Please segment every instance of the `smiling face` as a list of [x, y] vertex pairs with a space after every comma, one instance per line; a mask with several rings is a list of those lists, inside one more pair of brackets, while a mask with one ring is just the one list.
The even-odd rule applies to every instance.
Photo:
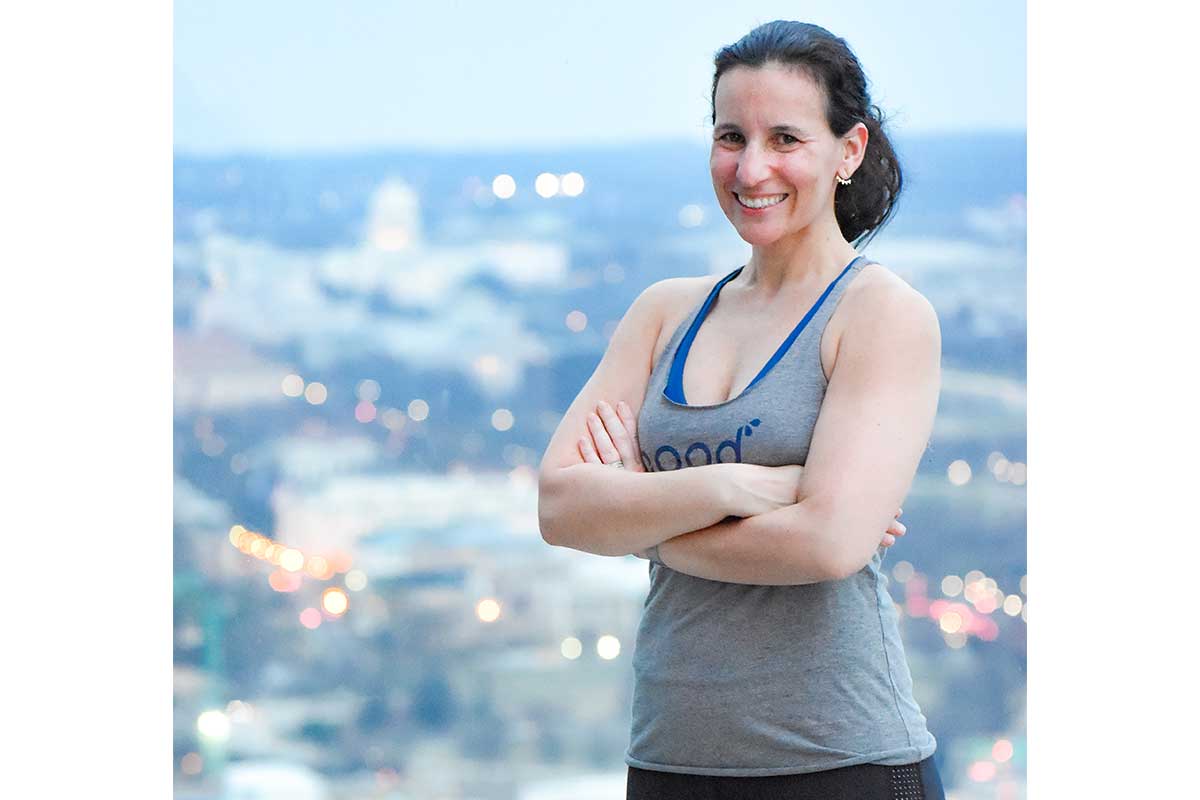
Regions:
[[834, 220], [833, 205], [837, 174], [850, 175], [861, 160], [857, 136], [835, 137], [825, 119], [825, 99], [819, 86], [801, 71], [771, 62], [761, 67], [736, 66], [720, 76], [714, 100], [715, 119], [709, 169], [720, 206], [741, 237], [751, 245], [762, 246], [785, 242], [816, 222], [827, 223]]

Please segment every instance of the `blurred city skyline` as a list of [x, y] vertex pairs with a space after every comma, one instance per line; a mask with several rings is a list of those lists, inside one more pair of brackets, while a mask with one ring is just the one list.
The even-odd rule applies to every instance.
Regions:
[[493, 6], [456, 3], [384, 5], [262, 2], [248, 5], [221, 1], [174, 4], [174, 145], [177, 152], [195, 154], [348, 152], [391, 148], [468, 151], [609, 144], [645, 140], [705, 140], [713, 53], [760, 23], [778, 18], [799, 18], [819, 24], [846, 39], [864, 66], [873, 96], [899, 133], [946, 131], [1022, 131], [1026, 125], [1025, 4], [923, 3], [917, 8], [873, 1], [863, 4], [761, 2], [747, 8], [715, 3], [608, 4], [603, 14], [583, 6], [522, 2]]

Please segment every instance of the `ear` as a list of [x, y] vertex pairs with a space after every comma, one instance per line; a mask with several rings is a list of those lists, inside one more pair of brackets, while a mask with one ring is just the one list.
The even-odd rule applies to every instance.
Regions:
[[842, 138], [842, 158], [838, 171], [839, 175], [850, 176], [857, 170], [865, 155], [869, 137], [868, 130], [864, 123], [860, 122], [855, 124]]

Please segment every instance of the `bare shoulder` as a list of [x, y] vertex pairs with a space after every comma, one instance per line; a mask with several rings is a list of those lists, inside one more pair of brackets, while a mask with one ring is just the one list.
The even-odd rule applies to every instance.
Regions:
[[660, 323], [659, 332], [653, 351], [651, 365], [656, 365], [660, 356], [671, 336], [693, 308], [702, 301], [721, 276], [708, 275], [674, 277], [661, 280], [651, 285], [644, 290], [641, 297], [653, 307]]
[[720, 280], [720, 276], [706, 275], [708, 276], [686, 276], [666, 278], [653, 283], [643, 291], [643, 295], [657, 306], [665, 314], [680, 313], [690, 309], [693, 299], [697, 302]]
[[936, 312], [928, 299], [890, 269], [878, 263], [873, 263], [863, 268], [857, 279], [848, 286], [841, 304], [846, 307], [846, 318], [843, 326], [844, 330], [861, 327], [868, 323], [884, 324], [889, 326], [903, 325], [907, 328], [916, 328], [938, 330], [938, 322]]
[[849, 285], [827, 326], [821, 342], [821, 363], [827, 381], [831, 376], [847, 341], [854, 340], [869, 349], [877, 348], [880, 336], [899, 345], [901, 337], [905, 339], [904, 348], [940, 353], [940, 329], [935, 310], [930, 302], [908, 283], [883, 265], [873, 263], [866, 266]]

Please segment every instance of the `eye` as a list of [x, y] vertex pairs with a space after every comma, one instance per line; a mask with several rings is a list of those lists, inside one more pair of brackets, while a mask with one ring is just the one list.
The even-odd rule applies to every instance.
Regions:
[[740, 133], [733, 132], [727, 132], [719, 137], [718, 141], [723, 141], [735, 144], [740, 143], [742, 138]]
[[782, 144], [789, 145], [799, 143], [800, 140], [793, 136], [789, 134], [785, 133], [780, 133], [779, 136]]

